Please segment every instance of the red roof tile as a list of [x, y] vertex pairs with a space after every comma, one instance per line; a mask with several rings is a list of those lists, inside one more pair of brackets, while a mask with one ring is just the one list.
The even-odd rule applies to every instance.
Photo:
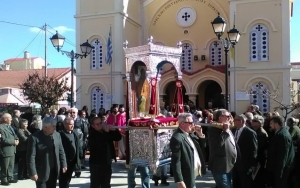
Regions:
[[[27, 79], [29, 74], [32, 73], [37, 72], [41, 75], [44, 75], [44, 69], [34, 69], [36, 70], [30, 69], [32, 70], [14, 70], [4, 71], [0, 71], [0, 88], [8, 87], [15, 88], [19, 88], [19, 84], [20, 84], [26, 79]], [[54, 76], [58, 78], [56, 79], [60, 79], [61, 78], [71, 71], [71, 68], [48, 68], [47, 71], [48, 76]]]
[[[17, 61], [24, 61], [24, 58], [9, 58], [11, 59], [4, 60], [4, 62]], [[38, 58], [40, 57], [32, 57], [29, 59], [33, 60]]]
[[292, 62], [291, 65], [300, 65], [300, 62]]

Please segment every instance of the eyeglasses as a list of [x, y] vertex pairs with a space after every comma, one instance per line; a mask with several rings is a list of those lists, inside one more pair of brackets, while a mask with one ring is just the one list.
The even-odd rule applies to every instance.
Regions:
[[69, 113], [75, 114], [77, 112], [71, 112]]
[[183, 122], [188, 124], [190, 125], [193, 125], [195, 123], [193, 122]]

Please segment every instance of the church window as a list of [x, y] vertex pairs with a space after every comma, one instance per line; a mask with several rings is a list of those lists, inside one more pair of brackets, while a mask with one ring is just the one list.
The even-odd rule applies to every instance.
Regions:
[[210, 44], [210, 65], [214, 66], [218, 66], [223, 64], [223, 46], [221, 42], [222, 41], [215, 41]]
[[250, 100], [251, 104], [255, 104], [258, 105], [261, 112], [265, 113], [269, 112], [270, 104], [270, 98], [269, 96], [270, 92], [268, 87], [265, 83], [261, 82], [257, 82], [252, 85], [250, 93]]
[[92, 50], [90, 57], [90, 68], [93, 69], [102, 69], [103, 67], [103, 44], [97, 39], [93, 41], [91, 45], [95, 48], [93, 49]]
[[100, 108], [104, 108], [104, 94], [103, 90], [99, 87], [94, 87], [91, 92], [91, 104], [92, 110], [95, 109], [98, 114]]
[[193, 58], [193, 50], [191, 45], [187, 43], [186, 43], [182, 45], [182, 49], [181, 64], [181, 70], [184, 70], [190, 72], [192, 71], [192, 65], [193, 61], [192, 56]]
[[263, 61], [268, 61], [269, 59], [269, 33], [268, 29], [265, 25], [261, 24], [257, 24], [252, 27], [250, 33], [250, 61], [254, 62]]

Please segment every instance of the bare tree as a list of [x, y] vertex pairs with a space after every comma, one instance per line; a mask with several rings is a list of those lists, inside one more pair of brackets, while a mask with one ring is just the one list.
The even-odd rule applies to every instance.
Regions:
[[69, 86], [67, 86], [67, 80], [63, 79], [59, 80], [54, 76], [49, 77], [45, 77], [42, 75], [40, 75], [36, 72], [29, 75], [28, 78], [19, 85], [21, 90], [23, 90], [23, 94], [25, 99], [30, 102], [33, 103], [38, 103], [41, 105], [42, 111], [43, 111], [48, 108], [49, 108], [57, 103], [63, 95], [65, 93], [71, 90]]
[[275, 90], [273, 91], [270, 90], [265, 88], [256, 88], [255, 90], [250, 87], [247, 88], [250, 88], [245, 91], [248, 95], [255, 95], [259, 96], [263, 98], [268, 98], [271, 100], [272, 100], [278, 104], [278, 106], [274, 108], [275, 111], [280, 110], [282, 111], [282, 115], [286, 123], [287, 118], [291, 113], [300, 108], [300, 104], [298, 101], [298, 96], [300, 93], [298, 87], [298, 83], [296, 88], [293, 86], [295, 86], [293, 82], [288, 84], [290, 90], [291, 104], [285, 104], [278, 99], [279, 93], [279, 83], [277, 86]]

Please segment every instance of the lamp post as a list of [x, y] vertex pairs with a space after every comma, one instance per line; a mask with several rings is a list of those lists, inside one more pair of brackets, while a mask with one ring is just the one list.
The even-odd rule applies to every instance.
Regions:
[[228, 37], [224, 38], [221, 38], [224, 32], [226, 27], [226, 23], [225, 19], [220, 16], [220, 13], [218, 13], [218, 16], [211, 22], [214, 32], [218, 38], [218, 40], [220, 40], [224, 46], [225, 58], [225, 107], [228, 111], [229, 106], [229, 102], [228, 83], [228, 74], [229, 76], [228, 67], [228, 54], [229, 50], [232, 46], [233, 49], [234, 47], [238, 42], [240, 37], [240, 33], [239, 32], [235, 27], [235, 26], [227, 32]]
[[73, 79], [74, 71], [74, 60], [80, 58], [82, 59], [83, 57], [85, 58], [90, 54], [92, 49], [94, 48], [88, 41], [88, 40], [84, 43], [80, 45], [81, 50], [82, 54], [75, 53], [73, 50], [70, 52], [61, 50], [61, 49], [63, 46], [65, 39], [66, 38], [56, 32], [57, 33], [50, 38], [50, 39], [53, 45], [57, 50], [58, 52], [62, 52], [62, 54], [66, 54], [71, 60], [71, 100], [70, 104], [71, 108], [73, 107], [74, 99], [73, 100], [74, 94], [74, 87], [73, 89], [74, 81], [74, 77]]

